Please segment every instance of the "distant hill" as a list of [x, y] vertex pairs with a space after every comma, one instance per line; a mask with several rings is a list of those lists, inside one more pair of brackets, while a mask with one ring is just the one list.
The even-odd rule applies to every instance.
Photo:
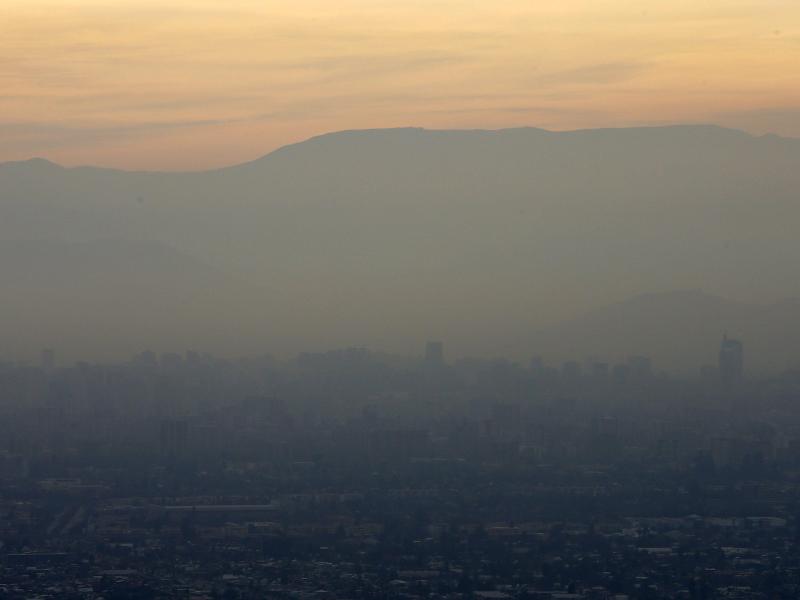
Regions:
[[293, 340], [305, 347], [361, 343], [388, 350], [414, 351], [426, 337], [446, 338], [453, 353], [512, 353], [522, 356], [534, 349], [515, 345], [520, 331], [533, 331], [648, 290], [702, 288], [709, 293], [746, 302], [770, 303], [800, 295], [800, 278], [795, 277], [797, 249], [796, 223], [800, 222], [800, 141], [772, 136], [757, 137], [713, 126], [593, 130], [558, 133], [535, 129], [488, 131], [368, 130], [325, 135], [281, 149], [255, 161], [230, 168], [198, 173], [146, 173], [87, 168], [65, 169], [43, 160], [0, 164], [0, 241], [83, 244], [111, 238], [165, 246], [264, 292], [259, 323], [246, 329], [251, 342], [281, 347]]
[[752, 305], [730, 301], [695, 290], [642, 295], [597, 310], [555, 326], [543, 329], [534, 337], [535, 343], [553, 359], [593, 359], [612, 362], [624, 362], [628, 357], [643, 354], [651, 357], [657, 367], [697, 372], [700, 365], [716, 365], [720, 340], [726, 334], [744, 341], [746, 365], [754, 372], [800, 367], [800, 300], [789, 300], [769, 305]]

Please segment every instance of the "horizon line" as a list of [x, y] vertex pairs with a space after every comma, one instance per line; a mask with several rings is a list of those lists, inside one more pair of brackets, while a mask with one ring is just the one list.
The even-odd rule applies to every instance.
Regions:
[[188, 169], [162, 170], [154, 169], [130, 169], [83, 164], [67, 166], [43, 156], [33, 156], [27, 159], [0, 161], [0, 168], [8, 166], [41, 163], [64, 170], [99, 170], [112, 172], [136, 174], [197, 174], [219, 172], [255, 163], [283, 150], [319, 139], [331, 136], [358, 133], [413, 131], [433, 133], [497, 133], [528, 130], [551, 134], [566, 134], [613, 131], [676, 129], [716, 129], [740, 134], [755, 139], [774, 138], [795, 141], [800, 141], [800, 137], [787, 136], [770, 132], [762, 134], [754, 134], [745, 130], [711, 123], [697, 122], [699, 123], [676, 123], [670, 124], [608, 127], [593, 127], [569, 129], [548, 129], [532, 125], [500, 128], [429, 128], [411, 125], [407, 126], [389, 127], [357, 128], [327, 131], [293, 142], [279, 146], [250, 160], [214, 167], [194, 170]]

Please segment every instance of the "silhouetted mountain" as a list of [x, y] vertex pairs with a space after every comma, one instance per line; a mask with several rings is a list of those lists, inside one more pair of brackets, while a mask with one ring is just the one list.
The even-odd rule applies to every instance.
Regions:
[[544, 329], [535, 336], [536, 344], [556, 358], [574, 358], [624, 363], [628, 357], [643, 354], [652, 357], [657, 365], [696, 371], [699, 365], [716, 365], [720, 340], [725, 333], [745, 342], [747, 365], [757, 372], [767, 369], [797, 368], [800, 364], [800, 300], [789, 300], [769, 305], [753, 305], [735, 302], [693, 290], [641, 295], [591, 312], [553, 327]]
[[411, 129], [340, 132], [287, 147], [245, 165], [202, 173], [139, 173], [90, 168], [64, 169], [41, 160], [0, 165], [0, 239], [83, 243], [105, 238], [131, 239], [168, 245], [211, 266], [269, 290], [270, 305], [255, 336], [277, 343], [274, 328], [279, 325], [301, 344], [346, 344], [357, 342], [390, 349], [416, 350], [420, 339], [447, 338], [451, 348], [472, 352], [505, 351], [521, 329], [529, 331], [651, 289], [702, 288], [725, 297], [764, 302], [800, 295], [800, 279], [796, 279], [796, 224], [800, 218], [800, 141], [772, 136], [757, 137], [708, 125], [554, 133], [533, 128], [496, 131], [431, 131]]

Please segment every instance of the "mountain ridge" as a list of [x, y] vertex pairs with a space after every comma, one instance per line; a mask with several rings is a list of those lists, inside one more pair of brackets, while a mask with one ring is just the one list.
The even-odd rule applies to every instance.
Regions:
[[[657, 365], [668, 365], [681, 371], [694, 372], [702, 365], [714, 365], [719, 343], [726, 334], [744, 342], [751, 372], [800, 368], [800, 298], [787, 298], [763, 304], [738, 302], [696, 289], [640, 294], [591, 311], [538, 332], [535, 337], [543, 352], [562, 360], [591, 358], [613, 362], [623, 362], [628, 357], [643, 354], [652, 357]], [[791, 342], [776, 352], [776, 338], [781, 333]], [[677, 350], [681, 355], [679, 361], [674, 357]]]
[[330, 139], [340, 140], [347, 137], [356, 137], [364, 135], [402, 133], [431, 134], [498, 135], [522, 132], [558, 136], [583, 135], [601, 135], [608, 132], [621, 133], [649, 132], [662, 130], [703, 132], [712, 131], [735, 137], [757, 140], [766, 140], [790, 142], [800, 142], [800, 138], [779, 135], [772, 133], [757, 135], [741, 130], [722, 126], [711, 123], [699, 123], [626, 127], [606, 127], [565, 130], [550, 130], [533, 126], [526, 126], [492, 129], [473, 128], [459, 129], [443, 129], [412, 126], [402, 127], [382, 128], [346, 129], [318, 134], [302, 140], [284, 145], [253, 159], [230, 165], [197, 170], [183, 170], [167, 171], [103, 167], [89, 164], [70, 166], [65, 166], [44, 157], [38, 156], [20, 160], [0, 161], [0, 168], [7, 166], [22, 166], [31, 165], [57, 167], [68, 171], [86, 169], [136, 174], [190, 174], [211, 173], [233, 169], [260, 162], [272, 156], [297, 146]]
[[[0, 167], [0, 240], [33, 240], [83, 243], [105, 238], [161, 243], [252, 286], [230, 284], [229, 297], [247, 298], [254, 320], [245, 330], [249, 347], [261, 343], [297, 347], [361, 343], [405, 352], [428, 338], [445, 338], [456, 353], [485, 355], [506, 349], [521, 331], [534, 332], [646, 290], [699, 288], [734, 301], [766, 303], [800, 295], [800, 280], [795, 276], [797, 249], [796, 223], [800, 221], [800, 142], [760, 137], [712, 126], [689, 126], [556, 132], [528, 129], [486, 131], [398, 129], [329, 134], [283, 148], [255, 162], [207, 172], [172, 173], [132, 172], [85, 168], [63, 169], [39, 162], [20, 169]], [[512, 352], [519, 357], [534, 351], [534, 339], [522, 340]], [[136, 288], [131, 291], [132, 303], [149, 292]], [[110, 284], [95, 277], [97, 293]], [[778, 340], [775, 345], [793, 351], [790, 343]], [[677, 360], [686, 353], [672, 344]]]

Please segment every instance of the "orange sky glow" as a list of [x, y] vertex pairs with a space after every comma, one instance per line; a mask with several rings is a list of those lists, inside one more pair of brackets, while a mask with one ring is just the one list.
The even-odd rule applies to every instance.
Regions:
[[201, 169], [251, 160], [285, 144], [333, 130], [376, 127], [489, 128], [524, 126], [565, 129], [702, 122], [800, 137], [800, 3], [795, 0], [559, 0], [204, 0], [4, 0], [0, 5], [0, 161], [42, 156], [66, 165], [91, 164], [131, 169]]

